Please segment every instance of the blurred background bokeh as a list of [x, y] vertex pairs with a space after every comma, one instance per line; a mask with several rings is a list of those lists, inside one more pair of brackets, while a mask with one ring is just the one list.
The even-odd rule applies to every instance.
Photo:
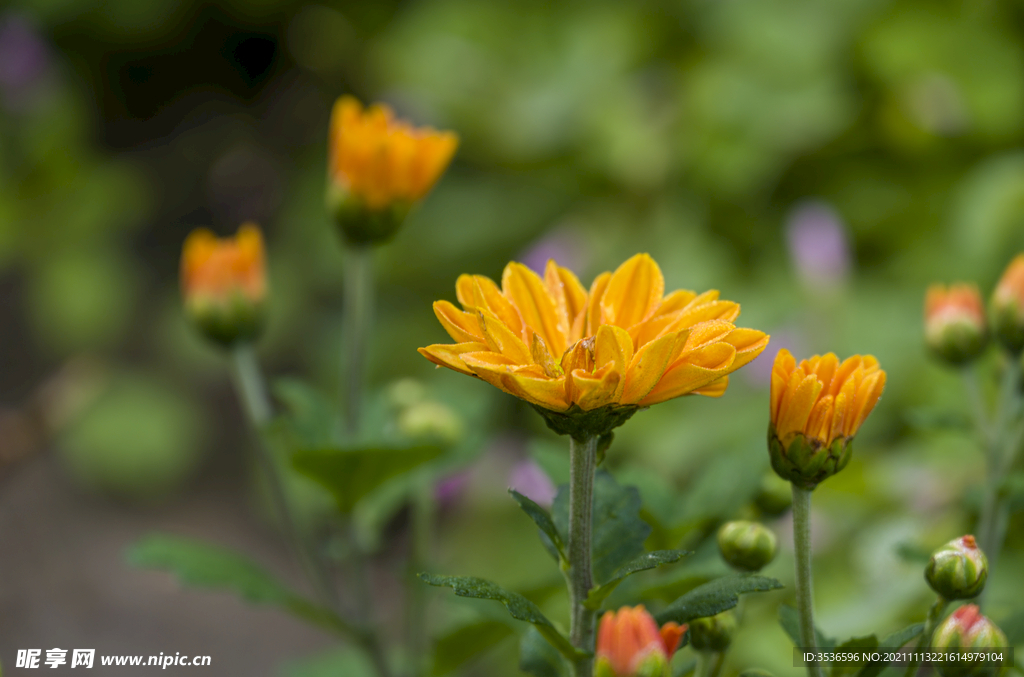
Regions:
[[[540, 268], [549, 257], [577, 271], [585, 284], [640, 250], [653, 253], [670, 288], [714, 289], [743, 305], [739, 323], [773, 334], [767, 353], [737, 375], [723, 399], [683, 398], [637, 415], [619, 434], [606, 462], [620, 480], [642, 487], [647, 515], [671, 548], [722, 520], [742, 515], [768, 465], [764, 442], [769, 369], [776, 350], [875, 354], [890, 375], [884, 398], [861, 434], [851, 466], [815, 493], [819, 623], [834, 636], [886, 633], [924, 616], [930, 596], [915, 556], [973, 528], [984, 464], [969, 431], [960, 378], [930, 361], [922, 345], [921, 304], [929, 281], [974, 280], [987, 294], [1011, 256], [1024, 249], [1024, 3], [860, 0], [639, 0], [635, 2], [450, 0], [340, 2], [124, 0], [9, 0], [0, 9], [0, 658], [8, 669], [18, 648], [96, 648], [98, 653], [188, 652], [213, 656], [213, 674], [314, 674], [308, 659], [333, 647], [330, 638], [271, 611], [247, 607], [227, 595], [184, 592], [166, 575], [133, 570], [122, 558], [125, 546], [156, 528], [221, 542], [248, 552], [289, 581], [298, 574], [253, 490], [244, 424], [221, 355], [201, 341], [182, 317], [177, 274], [181, 242], [198, 225], [227, 235], [246, 219], [262, 224], [268, 239], [272, 309], [259, 356], [273, 377], [301, 377], [329, 394], [337, 391], [343, 258], [324, 207], [327, 120], [333, 100], [342, 93], [389, 102], [403, 118], [458, 132], [462, 142], [453, 166], [395, 239], [376, 254], [379, 300], [369, 379], [381, 390], [411, 376], [481, 433], [475, 459], [439, 486], [442, 507], [434, 551], [438, 571], [486, 576], [519, 590], [543, 589], [559, 576], [504, 488], [513, 485], [543, 501], [566, 476], [561, 448], [527, 407], [481, 383], [432, 368], [415, 348], [447, 339], [430, 310], [432, 300], [454, 297], [454, 280], [463, 271], [497, 277], [509, 259]], [[751, 598], [729, 665], [797, 674], [774, 612], [792, 589]], [[998, 621], [1023, 604], [1024, 539], [1018, 514], [990, 591], [990, 615]], [[515, 640], [498, 632], [492, 649], [461, 674], [517, 675]], [[706, 543], [672, 581], [694, 580], [726, 571]], [[438, 626], [484, 611], [441, 593], [432, 597]], [[792, 582], [791, 540], [784, 516], [772, 524], [785, 547], [767, 574]], [[383, 547], [375, 562], [382, 590], [397, 586], [401, 558]], [[381, 527], [387, 540], [402, 543], [406, 520], [399, 509]]]

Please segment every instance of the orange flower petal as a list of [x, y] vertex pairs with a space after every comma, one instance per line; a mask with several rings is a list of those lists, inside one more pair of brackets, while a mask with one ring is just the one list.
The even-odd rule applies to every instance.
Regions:
[[658, 266], [648, 254], [638, 254], [626, 261], [613, 273], [601, 302], [601, 308], [603, 323], [616, 325], [627, 329], [654, 314], [660, 305], [664, 292], [664, 278]]
[[458, 310], [451, 302], [441, 300], [434, 303], [433, 308], [436, 316], [450, 336], [458, 343], [473, 342], [485, 342], [482, 330], [476, 315]]
[[513, 303], [524, 323], [540, 335], [554, 354], [561, 354], [567, 347], [567, 336], [560, 330], [554, 301], [549, 294], [542, 280], [531, 270], [523, 264], [513, 262], [507, 265], [502, 275], [502, 289], [505, 296]]
[[447, 367], [464, 374], [474, 375], [473, 371], [462, 361], [461, 356], [468, 352], [476, 352], [487, 351], [487, 346], [482, 343], [471, 342], [451, 345], [445, 344], [436, 344], [417, 349], [421, 354], [439, 367]]

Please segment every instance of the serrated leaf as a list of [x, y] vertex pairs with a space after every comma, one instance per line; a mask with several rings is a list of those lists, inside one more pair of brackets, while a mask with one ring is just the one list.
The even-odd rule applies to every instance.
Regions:
[[[850, 638], [836, 647], [836, 651], [855, 653], [862, 656], [864, 651], [871, 652], [875, 651], [879, 646], [878, 638], [873, 634], [867, 636]], [[842, 677], [855, 674], [861, 667], [865, 665], [865, 661], [860, 660], [856, 661], [850, 661], [834, 662], [830, 673], [831, 677]]]
[[539, 631], [531, 627], [526, 630], [520, 641], [520, 656], [519, 667], [521, 671], [537, 677], [569, 677], [569, 667], [559, 652], [548, 642], [544, 639]]
[[[799, 615], [796, 609], [787, 605], [780, 605], [778, 614], [780, 625], [793, 642], [798, 647], [802, 645], [799, 623]], [[815, 628], [816, 642], [818, 648], [829, 649], [835, 646], [835, 639], [826, 637], [819, 628]]]
[[183, 584], [191, 586], [232, 591], [248, 602], [272, 605], [282, 608], [305, 621], [338, 632], [348, 632], [349, 626], [331, 611], [312, 602], [293, 592], [258, 565], [242, 555], [220, 547], [174, 536], [155, 534], [144, 538], [129, 549], [128, 560], [137, 567], [164, 570], [174, 573]]
[[615, 572], [609, 581], [592, 589], [588, 595], [584, 605], [593, 610], [597, 610], [605, 600], [626, 577], [638, 572], [652, 569], [664, 564], [673, 563], [688, 555], [694, 553], [681, 550], [660, 550], [642, 554]]
[[[879, 647], [883, 649], [890, 649], [894, 650], [899, 648], [921, 635], [924, 630], [924, 623], [917, 623], [887, 636], [879, 643]], [[890, 664], [888, 661], [877, 661], [865, 664], [857, 674], [857, 677], [876, 677], [884, 671]]]
[[[645, 552], [644, 543], [652, 528], [640, 518], [641, 502], [638, 490], [634, 487], [621, 487], [607, 472], [598, 471], [595, 478], [593, 508], [592, 556], [594, 584], [599, 586], [609, 582], [618, 570]], [[552, 518], [563, 543], [568, 543], [568, 512], [569, 492], [568, 485], [561, 485], [552, 506]]]
[[418, 578], [431, 585], [441, 587], [451, 587], [457, 596], [498, 601], [502, 603], [513, 618], [532, 624], [557, 651], [570, 660], [579, 656], [579, 652], [571, 644], [543, 614], [537, 605], [519, 594], [505, 590], [492, 582], [480, 578], [467, 576], [438, 576], [420, 573]]
[[458, 627], [435, 639], [433, 654], [434, 658], [431, 673], [435, 677], [440, 677], [455, 671], [480, 654], [514, 634], [510, 624], [492, 620], [483, 620]]
[[736, 606], [740, 594], [769, 591], [785, 587], [778, 580], [764, 576], [747, 574], [719, 578], [697, 587], [682, 596], [657, 615], [659, 625], [672, 621], [682, 624], [697, 618], [709, 617]]
[[391, 479], [421, 466], [441, 456], [446, 449], [437, 445], [428, 444], [412, 446], [395, 446], [379, 445], [367, 447], [346, 448], [336, 447], [296, 450], [291, 457], [292, 466], [300, 473], [318, 483], [331, 493], [340, 511], [344, 514], [350, 513], [358, 501]]
[[509, 493], [525, 513], [532, 519], [546, 539], [545, 546], [552, 550], [555, 558], [560, 561], [566, 561], [564, 543], [548, 511], [529, 498], [510, 488]]

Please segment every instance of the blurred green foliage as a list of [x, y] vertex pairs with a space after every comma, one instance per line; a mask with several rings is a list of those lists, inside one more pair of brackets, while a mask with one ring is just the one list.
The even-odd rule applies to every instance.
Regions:
[[[859, 437], [853, 463], [815, 494], [820, 623], [831, 635], [886, 634], [923, 617], [928, 595], [919, 562], [900, 559], [900, 547], [931, 548], [973, 528], [982, 456], [961, 425], [966, 402], [956, 375], [926, 361], [919, 322], [924, 288], [929, 281], [975, 280], [987, 293], [1011, 256], [1024, 248], [1024, 4], [1013, 0], [974, 2], [891, 0], [641, 0], [637, 2], [452, 0], [304, 4], [288, 0], [205, 3], [66, 0], [14, 0], [0, 12], [0, 22], [21, 21], [43, 47], [42, 63], [26, 83], [0, 80], [0, 279], [11, 297], [3, 365], [27, 362], [40, 374], [56, 361], [87, 351], [136, 374], [94, 404], [61, 440], [70, 471], [90, 487], [144, 497], [184, 481], [217, 427], [231, 421], [222, 362], [185, 328], [174, 286], [180, 242], [194, 225], [232, 233], [242, 218], [258, 218], [268, 232], [272, 292], [270, 328], [261, 349], [271, 371], [307, 374], [326, 393], [336, 389], [342, 260], [323, 206], [326, 124], [330, 103], [340, 92], [391, 102], [404, 117], [458, 131], [463, 140], [455, 164], [392, 244], [377, 253], [380, 289], [370, 376], [377, 385], [414, 375], [444, 402], [478, 403], [473, 415], [491, 441], [452, 510], [444, 511], [435, 555], [446, 572], [477, 574], [527, 590], [547, 584], [544, 551], [504, 490], [511, 460], [526, 457], [528, 444], [557, 484], [560, 448], [526, 407], [453, 373], [434, 373], [414, 348], [446, 339], [429, 308], [433, 299], [454, 297], [454, 280], [463, 271], [498, 277], [507, 260], [553, 256], [588, 281], [638, 251], [652, 251], [671, 288], [715, 289], [744, 305], [740, 324], [772, 332], [774, 345], [799, 352], [873, 353], [890, 374], [886, 395]], [[621, 482], [640, 486], [654, 546], [698, 548], [698, 554], [661, 582], [669, 600], [725, 571], [706, 540], [720, 521], [746, 515], [768, 461], [763, 447], [769, 351], [737, 376], [723, 400], [685, 398], [640, 413], [620, 431], [605, 463]], [[750, 601], [727, 669], [755, 666], [786, 674], [791, 658], [775, 617], [786, 590]], [[816, 271], [787, 240], [807, 204], [825, 206], [824, 227], [840, 233], [839, 257]], [[989, 596], [996, 620], [1024, 604], [1015, 569], [1024, 564], [1019, 514]], [[508, 640], [474, 665], [479, 674], [513, 675], [515, 644]], [[785, 516], [773, 524], [784, 547], [765, 574], [789, 582], [792, 569]], [[477, 617], [444, 607], [442, 627]], [[539, 603], [558, 623], [564, 606], [557, 597]], [[204, 417], [195, 402], [216, 403], [223, 415]], [[611, 598], [630, 602], [631, 578]]]

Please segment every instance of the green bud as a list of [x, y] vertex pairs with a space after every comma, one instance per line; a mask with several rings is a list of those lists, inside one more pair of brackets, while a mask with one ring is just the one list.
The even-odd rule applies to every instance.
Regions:
[[402, 411], [398, 419], [398, 427], [402, 434], [411, 438], [433, 438], [444, 443], [452, 445], [460, 441], [463, 436], [464, 428], [462, 420], [452, 409], [441, 403], [427, 400], [409, 407]]
[[725, 651], [729, 646], [737, 626], [735, 615], [728, 609], [714, 616], [695, 619], [689, 623], [690, 644], [693, 648], [702, 651], [711, 651], [716, 652]]
[[743, 571], [755, 572], [760, 570], [775, 558], [777, 542], [774, 533], [762, 524], [748, 521], [733, 521], [723, 524], [718, 533], [717, 541], [723, 559], [732, 566]]
[[1012, 354], [1019, 355], [1024, 347], [1024, 255], [1018, 255], [1009, 264], [993, 293], [990, 303], [990, 315], [994, 333], [998, 341]]
[[255, 341], [261, 333], [264, 325], [265, 309], [263, 302], [250, 299], [240, 292], [236, 292], [224, 297], [214, 298], [197, 295], [186, 300], [185, 308], [187, 316], [204, 336], [212, 342], [228, 348], [236, 344]]
[[812, 490], [821, 482], [842, 470], [848, 463], [852, 455], [852, 438], [838, 437], [827, 447], [820, 440], [807, 437], [801, 433], [795, 433], [787, 443], [783, 443], [777, 436], [773, 425], [769, 425], [768, 442], [771, 463], [774, 471], [782, 478], [804, 489]]
[[640, 659], [631, 671], [624, 673], [617, 673], [608, 657], [599, 656], [595, 663], [595, 677], [671, 677], [669, 661], [663, 652], [655, 651], [650, 651], [647, 655]]
[[327, 207], [340, 232], [347, 242], [359, 245], [384, 243], [392, 238], [404, 222], [412, 207], [412, 203], [406, 200], [397, 199], [378, 209], [370, 209], [362, 199], [346, 190], [342, 186], [330, 181], [327, 190]]
[[972, 598], [981, 593], [986, 583], [988, 572], [988, 565], [986, 556], [978, 547], [973, 536], [965, 535], [946, 544], [933, 553], [925, 571], [925, 577], [932, 589], [945, 599], [952, 600]]
[[763, 514], [771, 516], [779, 516], [788, 510], [792, 504], [792, 489], [790, 483], [774, 473], [767, 473], [762, 478], [758, 492], [754, 500], [755, 505]]
[[[976, 605], [965, 605], [956, 610], [937, 627], [932, 637], [931, 646], [934, 651], [967, 654], [975, 652], [990, 652], [994, 649], [1006, 648], [1008, 644], [1006, 636], [998, 627], [981, 614]], [[963, 660], [949, 660], [934, 663], [942, 677], [995, 677], [1008, 662], [1000, 664]]]

